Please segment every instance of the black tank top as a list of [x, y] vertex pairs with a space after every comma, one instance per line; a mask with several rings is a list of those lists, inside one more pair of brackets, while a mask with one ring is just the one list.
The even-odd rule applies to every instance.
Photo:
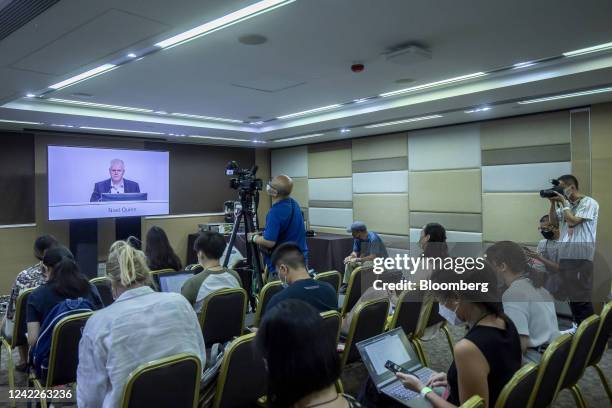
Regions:
[[[482, 353], [489, 364], [490, 370], [487, 378], [489, 397], [488, 406], [494, 406], [501, 391], [505, 385], [512, 377], [517, 370], [521, 367], [522, 361], [522, 354], [519, 336], [515, 326], [508, 318], [504, 317], [506, 324], [505, 330], [490, 326], [476, 325], [464, 337], [474, 343]], [[448, 401], [453, 404], [458, 406], [460, 405], [457, 373], [455, 362], [453, 361], [447, 373], [447, 379], [450, 390]]]

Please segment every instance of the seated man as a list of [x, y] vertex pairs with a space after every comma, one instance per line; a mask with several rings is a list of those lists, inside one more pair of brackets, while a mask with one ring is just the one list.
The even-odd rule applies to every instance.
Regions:
[[382, 240], [376, 232], [368, 232], [366, 225], [360, 221], [355, 221], [346, 231], [351, 232], [354, 239], [353, 244], [353, 250], [351, 254], [344, 259], [345, 270], [341, 292], [344, 293], [348, 284], [350, 276], [354, 269], [359, 266], [372, 266], [374, 258], [383, 257], [389, 257], [386, 248]]
[[[35, 240], [34, 245], [34, 256], [39, 262], [25, 269], [18, 274], [12, 288], [6, 311], [6, 315], [2, 318], [1, 328], [3, 337], [10, 339], [13, 333], [14, 318], [17, 298], [24, 291], [31, 288], [36, 288], [45, 283], [46, 279], [43, 269], [42, 260], [47, 250], [58, 245], [58, 241], [51, 235], [42, 235]], [[27, 346], [18, 346], [21, 363], [15, 367], [20, 371], [25, 371], [27, 364]], [[24, 325], [21, 329], [25, 332], [26, 330], [24, 318]], [[24, 308], [23, 313], [26, 312]]]
[[181, 292], [186, 299], [193, 305], [196, 312], [200, 312], [205, 298], [210, 294], [216, 290], [227, 288], [241, 288], [241, 280], [239, 276], [235, 271], [222, 267], [220, 259], [224, 252], [226, 247], [226, 243], [224, 238], [219, 232], [206, 231], [201, 233], [194, 243], [194, 250], [196, 251], [199, 263], [202, 267], [203, 271], [187, 280], [183, 285]]
[[309, 274], [305, 264], [304, 254], [296, 243], [288, 242], [278, 246], [272, 255], [272, 261], [285, 288], [270, 299], [264, 311], [264, 314], [276, 305], [286, 299], [298, 299], [310, 304], [319, 312], [333, 310], [337, 310], [338, 306], [338, 301], [335, 290], [330, 284], [312, 279]]
[[90, 202], [96, 202], [101, 200], [102, 194], [109, 193], [115, 194], [134, 193], [139, 193], [140, 191], [138, 183], [124, 178], [125, 168], [124, 162], [120, 159], [113, 159], [110, 164], [109, 172], [110, 178], [100, 182], [96, 182], [94, 186], [93, 192], [90, 198]]

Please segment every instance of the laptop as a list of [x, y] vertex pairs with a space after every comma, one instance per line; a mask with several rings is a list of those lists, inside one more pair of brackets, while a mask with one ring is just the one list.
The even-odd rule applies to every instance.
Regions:
[[122, 193], [118, 194], [112, 193], [102, 193], [100, 201], [146, 201], [147, 199], [148, 193]]
[[183, 285], [189, 278], [193, 276], [193, 271], [184, 271], [170, 272], [161, 274], [157, 276], [158, 286], [161, 292], [168, 292], [181, 293], [181, 289]]
[[404, 387], [402, 383], [397, 379], [394, 373], [385, 367], [388, 360], [400, 366], [407, 372], [416, 376], [425, 384], [435, 372], [422, 365], [414, 349], [401, 327], [390, 331], [357, 343], [358, 350], [378, 391], [406, 406], [412, 407], [429, 405], [420, 394]]

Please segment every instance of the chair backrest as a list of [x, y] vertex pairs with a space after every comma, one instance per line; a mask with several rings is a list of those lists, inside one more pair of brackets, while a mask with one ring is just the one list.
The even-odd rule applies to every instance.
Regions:
[[341, 311], [341, 315], [344, 316], [354, 307], [365, 290], [369, 287], [368, 282], [370, 280], [374, 281], [374, 275], [372, 266], [361, 266], [354, 269], [351, 274], [348, 284]]
[[552, 403], [556, 395], [556, 391], [562, 380], [563, 369], [570, 351], [572, 336], [569, 334], [563, 334], [553, 341], [546, 349], [543, 355], [538, 368], [538, 372], [535, 385], [529, 401], [528, 407], [547, 407]]
[[193, 408], [197, 407], [200, 385], [200, 381], [202, 370], [201, 363], [198, 356], [182, 353], [141, 365], [129, 374], [123, 393], [121, 408], [171, 407], [178, 408]]
[[13, 331], [11, 341], [11, 347], [14, 348], [19, 346], [28, 344], [25, 334], [27, 330], [26, 317], [27, 303], [29, 296], [36, 288], [31, 288], [22, 291], [16, 300], [15, 307]]
[[422, 311], [422, 295], [420, 291], [407, 291], [409, 290], [403, 292], [399, 295], [389, 328], [390, 330], [399, 327], [401, 327], [408, 337], [412, 337], [417, 331], [419, 321]]
[[338, 294], [341, 283], [341, 274], [337, 271], [333, 270], [331, 271], [323, 272], [315, 275], [314, 279], [326, 282], [332, 285], [336, 292]]
[[329, 335], [334, 337], [336, 343], [338, 342], [340, 334], [340, 330], [342, 323], [342, 318], [339, 312], [332, 310], [320, 313], [324, 321], [325, 328]]
[[538, 371], [538, 366], [534, 363], [528, 363], [516, 372], [512, 378], [504, 387], [499, 395], [494, 408], [504, 408], [527, 407], [531, 395], [535, 385]]
[[213, 292], [204, 299], [202, 309], [199, 315], [199, 320], [206, 346], [209, 347], [216, 343], [223, 343], [232, 340], [234, 337], [242, 335], [247, 306], [247, 294], [245, 290], [241, 288], [225, 288]]
[[47, 375], [45, 383], [47, 387], [71, 383], [76, 381], [78, 358], [79, 343], [81, 339], [83, 329], [92, 312], [85, 312], [71, 315], [64, 318], [57, 322], [53, 330], [49, 359], [49, 363]]
[[562, 389], [570, 388], [577, 384], [578, 380], [582, 377], [588, 361], [596, 339], [600, 321], [600, 316], [593, 315], [582, 321], [573, 336], [571, 349], [564, 369], [563, 379], [557, 392]]
[[97, 289], [99, 293], [104, 306], [108, 306], [114, 302], [112, 291], [111, 280], [106, 277], [99, 277], [90, 280], [90, 283], [94, 285]]
[[612, 331], [612, 302], [608, 302], [603, 308], [600, 315], [600, 325], [593, 349], [587, 365], [588, 366], [594, 365], [599, 363], [607, 346], [609, 337]]
[[262, 317], [266, 307], [268, 303], [272, 297], [283, 289], [282, 282], [278, 280], [266, 283], [261, 290], [258, 296], [258, 300], [254, 323], [255, 326], [259, 326]]
[[361, 341], [368, 339], [382, 333], [385, 325], [389, 309], [389, 302], [388, 298], [384, 298], [365, 302], [358, 305], [353, 315], [347, 338], [341, 360], [341, 366], [343, 367], [347, 364], [358, 360], [360, 357], [356, 344]]
[[267, 393], [267, 374], [262, 356], [255, 350], [255, 332], [240, 337], [231, 342], [225, 350], [223, 360], [218, 377], [213, 408], [238, 408], [255, 405], [258, 399]]
[[473, 396], [469, 398], [466, 402], [462, 404], [459, 408], [483, 408], [485, 405], [483, 398], [477, 395], [473, 395]]

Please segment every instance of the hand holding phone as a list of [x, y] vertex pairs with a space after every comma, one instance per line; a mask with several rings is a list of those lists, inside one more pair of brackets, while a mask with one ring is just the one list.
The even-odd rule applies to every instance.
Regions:
[[387, 369], [395, 374], [400, 373], [409, 373], [408, 371], [399, 365], [389, 360], [385, 363], [385, 368], [387, 368]]

